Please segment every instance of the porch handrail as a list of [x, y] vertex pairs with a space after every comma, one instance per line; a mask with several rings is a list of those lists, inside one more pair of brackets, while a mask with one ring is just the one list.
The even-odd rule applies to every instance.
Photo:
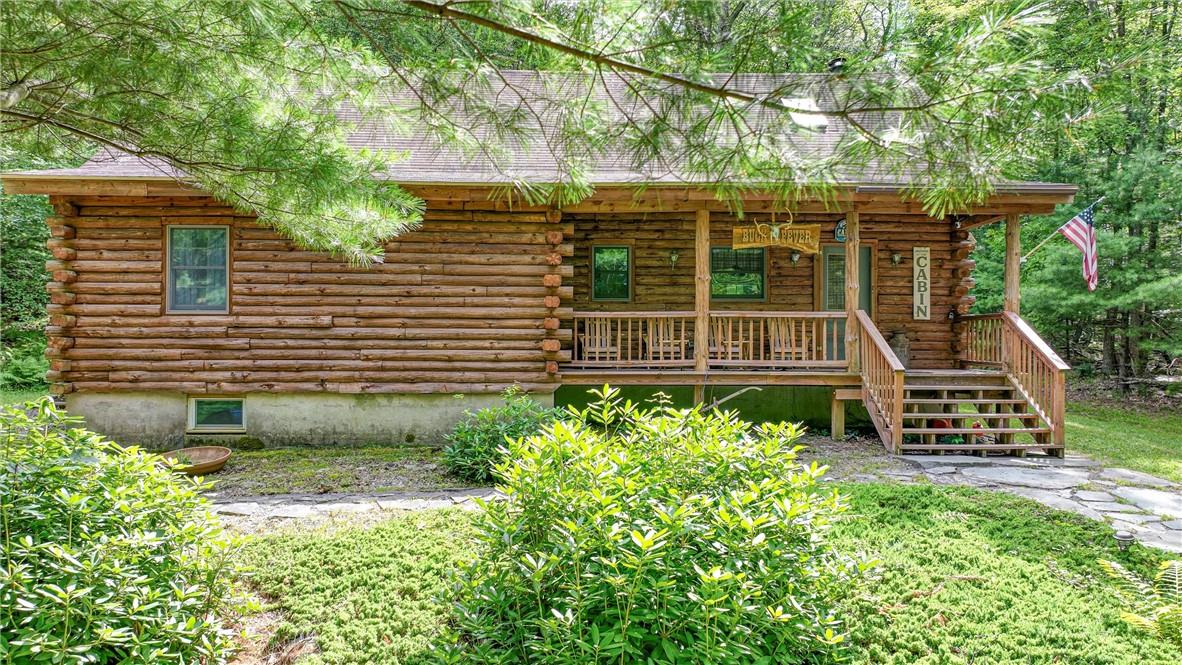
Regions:
[[899, 453], [902, 444], [905, 368], [891, 349], [870, 317], [864, 310], [857, 310], [856, 315], [857, 333], [863, 400], [882, 439], [892, 453]]
[[1062, 446], [1065, 440], [1065, 375], [1070, 366], [1014, 311], [990, 314], [963, 316], [959, 319], [968, 327], [965, 331], [966, 339], [961, 359], [964, 364], [996, 365], [1005, 371], [1034, 410], [1051, 428], [1052, 444]]

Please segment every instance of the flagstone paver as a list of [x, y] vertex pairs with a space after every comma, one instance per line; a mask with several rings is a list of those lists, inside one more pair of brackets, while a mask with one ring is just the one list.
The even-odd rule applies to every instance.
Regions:
[[1006, 465], [1000, 466], [969, 467], [959, 472], [963, 475], [976, 480], [995, 483], [999, 485], [1030, 487], [1049, 490], [1059, 490], [1072, 488], [1085, 484], [1087, 480], [1086, 476], [1071, 474], [1052, 469], [1044, 469], [1024, 468]]

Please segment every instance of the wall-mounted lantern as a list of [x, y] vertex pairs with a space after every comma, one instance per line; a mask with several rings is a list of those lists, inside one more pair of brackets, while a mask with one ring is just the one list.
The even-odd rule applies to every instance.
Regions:
[[789, 257], [793, 268], [797, 266], [799, 262], [802, 254], [798, 251], [792, 251]]
[[680, 256], [678, 249], [672, 249], [669, 254], [669, 260], [671, 269], [676, 270], [676, 266]]
[[897, 266], [901, 264], [903, 260], [902, 254], [896, 251], [892, 253], [890, 258], [892, 266]]

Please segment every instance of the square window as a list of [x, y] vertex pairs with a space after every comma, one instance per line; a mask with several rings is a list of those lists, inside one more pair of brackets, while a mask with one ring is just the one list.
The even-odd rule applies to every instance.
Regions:
[[211, 431], [240, 431], [245, 429], [244, 406], [244, 399], [218, 398], [192, 398], [189, 402], [189, 429], [194, 431], [198, 430]]
[[592, 300], [628, 301], [631, 296], [631, 248], [627, 246], [594, 246], [592, 250]]
[[713, 247], [711, 251], [710, 259], [711, 277], [711, 298], [722, 300], [763, 300], [766, 294], [765, 285], [765, 248], [732, 249], [725, 247]]
[[175, 312], [206, 312], [223, 313], [228, 311], [229, 228], [224, 226], [169, 226], [168, 231], [168, 310]]

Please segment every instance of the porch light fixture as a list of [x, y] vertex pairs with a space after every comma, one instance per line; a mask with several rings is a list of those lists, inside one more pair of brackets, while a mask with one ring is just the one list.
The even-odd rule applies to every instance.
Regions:
[[669, 260], [671, 269], [675, 270], [678, 261], [680, 257], [679, 250], [674, 249], [669, 252]]
[[893, 266], [897, 266], [901, 264], [903, 259], [902, 254], [898, 252], [893, 252], [891, 255], [891, 263]]
[[798, 251], [793, 251], [790, 255], [790, 261], [794, 268], [798, 264], [802, 254]]
[[1127, 551], [1135, 539], [1132, 532], [1122, 530], [1114, 532], [1113, 536], [1118, 546], [1121, 551]]

